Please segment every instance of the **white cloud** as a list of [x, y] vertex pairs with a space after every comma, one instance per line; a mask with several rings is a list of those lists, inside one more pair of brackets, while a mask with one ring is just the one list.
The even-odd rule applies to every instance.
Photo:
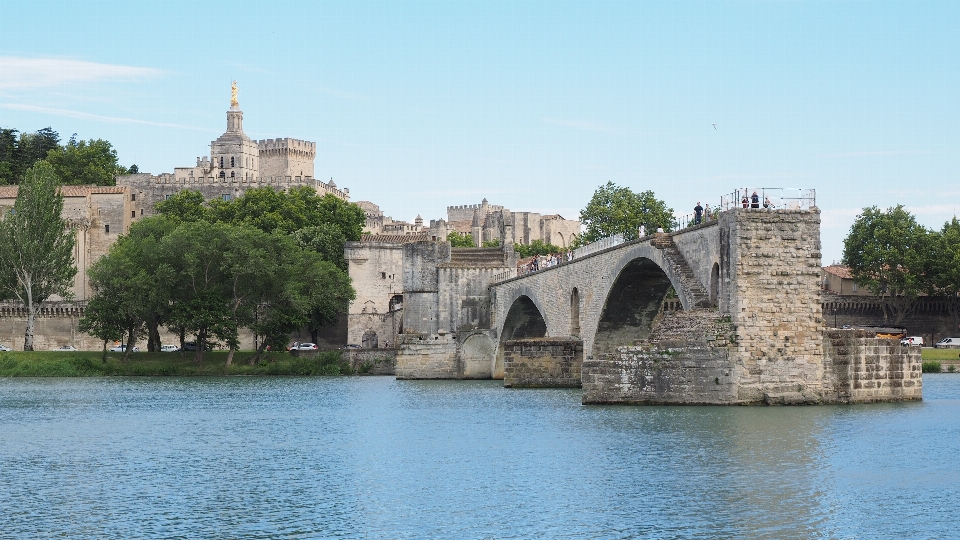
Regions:
[[162, 74], [162, 70], [150, 68], [105, 64], [77, 60], [57, 58], [30, 58], [6, 56], [0, 56], [0, 89], [15, 90], [55, 87], [61, 87], [72, 83], [98, 81], [127, 81], [158, 77]]
[[0, 104], [0, 108], [40, 113], [84, 120], [90, 120], [111, 123], [127, 123], [195, 130], [199, 131], [216, 132], [210, 129], [178, 124], [157, 122], [133, 118], [105, 116], [82, 112], [63, 109], [21, 104]]

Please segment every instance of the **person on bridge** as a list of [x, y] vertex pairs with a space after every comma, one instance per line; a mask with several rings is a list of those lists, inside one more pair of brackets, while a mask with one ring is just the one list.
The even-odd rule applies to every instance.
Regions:
[[694, 223], [696, 224], [700, 224], [702, 220], [702, 216], [704, 211], [704, 209], [699, 201], [698, 202], [694, 209], [695, 214], [695, 218]]
[[705, 204], [704, 207], [704, 218], [707, 222], [708, 221], [712, 219], [712, 215], [711, 210], [709, 206], [709, 204]]
[[755, 209], [760, 207], [760, 200], [758, 195], [756, 191], [754, 191], [751, 197], [751, 208], [755, 208]]

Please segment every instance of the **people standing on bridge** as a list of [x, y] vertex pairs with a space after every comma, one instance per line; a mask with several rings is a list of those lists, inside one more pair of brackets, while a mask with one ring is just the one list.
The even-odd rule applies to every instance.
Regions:
[[704, 207], [704, 218], [706, 221], [710, 221], [712, 219], [712, 215], [711, 210], [709, 206], [709, 204], [705, 204]]
[[639, 230], [639, 237], [642, 238], [646, 236], [645, 225], [640, 225]]
[[694, 224], [700, 224], [702, 220], [702, 216], [704, 211], [704, 209], [699, 201], [698, 201], [694, 209], [695, 217]]
[[770, 201], [769, 197], [765, 197], [764, 202], [764, 208], [772, 209], [776, 206]]
[[742, 200], [741, 199], [742, 207], [745, 209], [749, 207], [749, 199], [747, 195], [747, 191], [744, 187], [744, 192]]
[[751, 196], [751, 208], [758, 209], [760, 206], [760, 202], [759, 197], [756, 191], [754, 191]]

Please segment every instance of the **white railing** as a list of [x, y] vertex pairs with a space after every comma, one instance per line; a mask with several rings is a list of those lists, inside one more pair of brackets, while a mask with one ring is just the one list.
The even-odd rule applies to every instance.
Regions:
[[721, 197], [721, 209], [726, 210], [737, 208], [805, 210], [816, 207], [816, 190], [800, 188], [742, 188]]
[[576, 248], [573, 252], [573, 256], [574, 260], [596, 252], [622, 244], [625, 240], [623, 234], [618, 234], [613, 236], [600, 239], [592, 243]]

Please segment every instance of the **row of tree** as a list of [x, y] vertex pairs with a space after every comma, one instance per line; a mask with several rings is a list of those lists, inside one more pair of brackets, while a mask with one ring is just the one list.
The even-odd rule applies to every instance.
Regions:
[[129, 168], [119, 165], [117, 154], [110, 142], [102, 139], [78, 140], [75, 133], [66, 143], [61, 145], [59, 133], [48, 127], [32, 133], [23, 132], [10, 128], [0, 128], [0, 185], [21, 184], [27, 171], [40, 161], [45, 161], [51, 165], [55, 174], [65, 183], [72, 185], [114, 185], [117, 175], [139, 172], [137, 166], [133, 165]]
[[180, 335], [181, 346], [187, 336], [197, 336], [196, 362], [201, 362], [203, 345], [214, 341], [229, 347], [228, 366], [239, 345], [239, 330], [246, 328], [263, 338], [250, 362], [256, 362], [268, 347], [283, 349], [291, 332], [308, 326], [316, 341], [317, 329], [334, 324], [355, 296], [342, 252], [345, 240], [358, 240], [365, 215], [358, 207], [330, 195], [319, 197], [309, 187], [283, 192], [264, 188], [248, 190], [242, 197], [229, 201], [216, 200], [206, 204], [200, 192], [184, 191], [157, 205], [158, 215], [138, 221], [88, 272], [96, 294], [87, 305], [80, 329], [107, 341], [124, 340], [129, 352], [138, 337], [146, 337], [148, 350], [157, 350], [160, 345], [159, 329], [165, 327]]
[[948, 303], [955, 324], [958, 318], [958, 296], [960, 292], [960, 222], [956, 217], [946, 222], [940, 230], [931, 230], [917, 223], [916, 219], [902, 204], [884, 211], [875, 207], [865, 208], [856, 218], [844, 243], [842, 263], [848, 267], [855, 282], [868, 290], [879, 299], [885, 318], [893, 324], [899, 324], [918, 307], [918, 298], [924, 295], [947, 297], [953, 300]]

